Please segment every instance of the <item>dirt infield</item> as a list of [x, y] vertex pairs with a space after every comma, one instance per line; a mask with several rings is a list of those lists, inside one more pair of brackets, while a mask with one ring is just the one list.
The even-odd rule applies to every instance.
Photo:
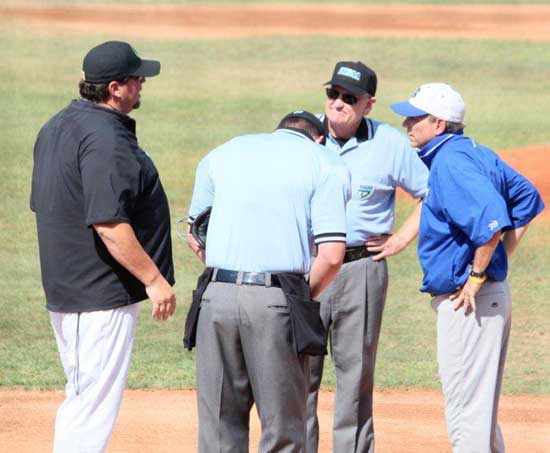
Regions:
[[309, 34], [355, 36], [399, 36], [550, 41], [550, 5], [335, 5], [282, 5], [267, 4], [251, 5], [213, 5], [107, 6], [45, 7], [20, 6], [21, 0], [11, 6], [8, 0], [0, 8], [0, 21], [14, 21], [66, 31], [80, 32], [87, 30], [106, 33], [115, 32], [119, 35], [165, 38], [214, 37], [238, 37], [256, 35], [298, 35]]
[[[550, 41], [550, 5], [329, 5], [278, 5], [270, 4], [248, 5], [117, 5], [103, 5], [64, 7], [46, 7], [21, 0], [6, 0], [0, 8], [0, 23], [24, 24], [44, 33], [81, 33], [85, 30], [128, 36], [145, 36], [153, 38], [224, 38], [261, 35], [302, 35], [307, 34], [361, 36], [412, 36], [416, 37], [496, 39], [542, 41]], [[550, 146], [533, 146], [526, 149], [503, 153], [504, 159], [530, 178], [541, 191], [546, 204], [550, 207], [550, 180], [547, 176], [545, 156], [550, 152]], [[550, 219], [549, 208], [536, 221]]]
[[535, 221], [550, 221], [550, 173], [548, 163], [550, 155], [550, 145], [533, 145], [524, 148], [500, 153], [501, 157], [510, 165], [528, 178], [533, 182], [540, 192], [545, 202], [546, 208]]
[[[211, 38], [262, 35], [300, 35], [305, 34], [363, 36], [400, 36], [550, 41], [550, 5], [486, 5], [454, 6], [408, 5], [374, 6], [370, 5], [235, 5], [132, 6], [54, 7], [50, 8], [26, 6], [7, 0], [0, 8], [0, 26], [7, 23], [24, 24], [44, 33], [80, 33], [89, 29], [99, 33], [116, 33], [120, 36], [146, 36], [152, 38]], [[196, 451], [197, 414], [194, 391], [132, 391], [126, 392], [119, 419], [108, 452], [172, 453]], [[375, 396], [375, 415], [377, 434], [377, 448], [379, 452], [437, 453], [450, 452], [445, 428], [442, 397], [439, 391], [376, 391]], [[0, 390], [0, 451], [26, 453], [50, 451], [56, 409], [63, 397], [61, 392], [31, 392]], [[500, 417], [509, 453], [541, 453], [550, 451], [550, 396], [518, 396], [502, 396]], [[547, 164], [550, 147], [534, 146], [525, 149], [501, 153], [504, 159], [530, 178], [543, 194], [546, 204], [550, 207], [550, 181]], [[319, 411], [321, 426], [321, 452], [329, 452], [331, 443], [332, 392], [322, 392]], [[255, 450], [259, 433], [259, 424], [255, 415], [252, 422], [251, 450]], [[547, 211], [542, 219], [550, 219]]]
[[[145, 36], [153, 38], [230, 38], [261, 35], [302, 35], [307, 34], [361, 36], [412, 36], [416, 37], [496, 39], [542, 41], [550, 41], [550, 5], [345, 5], [277, 5], [271, 4], [249, 5], [119, 5], [56, 7], [33, 6], [32, 2], [7, 0], [0, 8], [0, 23], [26, 24], [41, 32], [60, 33], [80, 33], [84, 30], [130, 36]], [[550, 151], [550, 146], [533, 146], [526, 149], [503, 153], [504, 159], [530, 178], [541, 191], [546, 204], [550, 207], [550, 181], [547, 175], [545, 157]], [[548, 208], [536, 221], [550, 220]]]
[[[196, 451], [197, 446], [196, 431], [197, 416], [194, 392], [189, 390], [171, 391], [144, 391], [128, 390], [125, 395], [119, 419], [109, 447], [109, 453], [171, 453], [175, 452], [188, 453]], [[377, 450], [386, 453], [441, 453], [450, 452], [445, 427], [441, 394], [437, 391], [416, 391], [375, 391], [375, 419], [377, 434]], [[62, 392], [0, 392], [0, 452], [33, 453], [51, 451], [54, 418], [56, 409], [62, 399]], [[504, 396], [501, 400], [500, 419], [509, 453], [542, 453], [550, 451], [550, 396], [523, 396]], [[331, 452], [332, 392], [321, 392], [319, 413], [321, 429], [320, 453]], [[259, 434], [259, 422], [254, 412], [251, 424], [251, 451], [256, 451]]]

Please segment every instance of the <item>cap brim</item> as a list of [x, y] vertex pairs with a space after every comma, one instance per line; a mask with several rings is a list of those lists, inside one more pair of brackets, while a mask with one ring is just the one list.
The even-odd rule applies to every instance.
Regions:
[[131, 76], [146, 77], [152, 77], [158, 75], [160, 72], [160, 62], [155, 60], [142, 60], [140, 67], [131, 74]]
[[411, 104], [407, 101], [403, 101], [405, 102], [394, 103], [390, 105], [392, 110], [399, 115], [407, 117], [414, 117], [423, 116], [429, 114], [426, 111], [419, 109]]
[[331, 80], [327, 82], [323, 85], [329, 85], [343, 88], [353, 94], [353, 95], [360, 96], [367, 94], [367, 91], [363, 90], [362, 89], [350, 84], [348, 84], [344, 81], [336, 80], [338, 81]]

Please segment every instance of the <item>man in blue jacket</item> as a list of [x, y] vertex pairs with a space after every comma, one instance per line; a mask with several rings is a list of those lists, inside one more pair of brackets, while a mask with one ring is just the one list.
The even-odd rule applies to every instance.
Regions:
[[407, 129], [411, 145], [417, 148], [420, 157], [430, 170], [428, 196], [424, 199], [420, 223], [418, 253], [424, 275], [421, 290], [432, 295], [432, 306], [438, 317], [438, 356], [439, 372], [445, 398], [447, 425], [454, 453], [479, 452], [504, 452], [504, 442], [497, 420], [498, 404], [511, 321], [511, 299], [507, 281], [508, 257], [512, 254], [533, 218], [542, 211], [544, 205], [537, 190], [529, 181], [506, 164], [491, 150], [463, 135], [465, 112], [465, 105], [461, 95], [445, 83], [430, 83], [420, 86], [408, 101], [392, 104], [393, 112], [406, 117], [402, 125]]

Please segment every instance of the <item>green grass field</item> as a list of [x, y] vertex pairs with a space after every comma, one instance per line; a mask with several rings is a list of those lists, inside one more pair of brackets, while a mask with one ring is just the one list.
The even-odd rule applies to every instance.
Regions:
[[[448, 81], [461, 91], [468, 103], [468, 133], [498, 150], [549, 141], [547, 121], [540, 115], [550, 103], [550, 55], [546, 44], [485, 41], [441, 41], [422, 39], [292, 37], [227, 40], [131, 40], [142, 56], [161, 59], [162, 75], [147, 81], [142, 96], [142, 109], [135, 112], [141, 145], [155, 160], [170, 200], [173, 221], [186, 215], [196, 163], [211, 148], [240, 133], [271, 130], [285, 113], [298, 107], [320, 112], [325, 102], [321, 85], [329, 78], [335, 61], [351, 58], [363, 60], [376, 69], [380, 78], [378, 100], [373, 116], [399, 127], [400, 120], [388, 109], [391, 102], [404, 99], [423, 81]], [[0, 95], [5, 103], [0, 115], [1, 156], [0, 263], [3, 296], [0, 302], [0, 385], [33, 388], [60, 388], [64, 382], [41, 288], [34, 219], [28, 207], [33, 143], [39, 127], [76, 95], [82, 57], [90, 47], [114, 36], [96, 35], [36, 35], [29, 29], [7, 27], [0, 29]], [[550, 225], [534, 224], [512, 262], [511, 280], [514, 298], [514, 324], [504, 387], [506, 392], [550, 393], [550, 310], [548, 274]], [[378, 357], [377, 385], [387, 387], [439, 387], [435, 355], [435, 319], [426, 297], [419, 293], [420, 272], [413, 247], [390, 261], [391, 280]], [[151, 321], [148, 302], [143, 304], [129, 380], [130, 387], [190, 387], [194, 385], [194, 356], [183, 350], [181, 339], [190, 293], [201, 267], [178, 237], [173, 236], [179, 308], [176, 317], [164, 324]], [[405, 202], [398, 207], [401, 220], [412, 205]], [[330, 385], [334, 379], [329, 366], [324, 382]]]

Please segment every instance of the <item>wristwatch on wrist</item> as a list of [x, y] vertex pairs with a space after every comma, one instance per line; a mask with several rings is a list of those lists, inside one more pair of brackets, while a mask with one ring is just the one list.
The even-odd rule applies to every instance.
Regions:
[[480, 279], [486, 279], [486, 272], [484, 271], [480, 272], [476, 272], [472, 269], [470, 272], [469, 276], [472, 277]]
[[482, 285], [486, 280], [487, 279], [486, 272], [484, 271], [480, 272], [476, 272], [472, 269], [470, 272], [469, 276], [469, 280], [478, 285]]

